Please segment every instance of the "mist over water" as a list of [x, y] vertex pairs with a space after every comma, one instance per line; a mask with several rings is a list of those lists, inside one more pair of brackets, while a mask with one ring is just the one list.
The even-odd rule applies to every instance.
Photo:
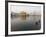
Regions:
[[20, 31], [33, 30], [40, 30], [41, 26], [41, 6], [36, 6], [28, 5], [24, 4], [26, 5], [11, 5], [11, 10], [10, 8], [11, 12], [11, 31]]
[[11, 20], [11, 31], [20, 31], [33, 30], [40, 30], [41, 26], [41, 16], [40, 15], [36, 16], [30, 15], [31, 16], [23, 17], [12, 17]]

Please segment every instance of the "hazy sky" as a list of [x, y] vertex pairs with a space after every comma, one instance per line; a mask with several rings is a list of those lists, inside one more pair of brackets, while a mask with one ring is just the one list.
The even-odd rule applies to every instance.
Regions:
[[41, 6], [34, 6], [22, 5], [15, 5], [13, 6], [12, 4], [11, 9], [11, 11], [17, 13], [21, 13], [19, 12], [24, 11], [30, 14], [31, 12], [33, 15], [34, 11], [36, 14], [41, 14]]

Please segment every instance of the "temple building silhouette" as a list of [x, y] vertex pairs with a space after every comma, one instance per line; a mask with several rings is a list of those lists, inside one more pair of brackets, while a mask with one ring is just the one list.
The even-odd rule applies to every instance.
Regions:
[[19, 13], [19, 17], [20, 16], [22, 20], [26, 20], [26, 17], [29, 17], [29, 14], [26, 13], [28, 12], [22, 11]]
[[20, 16], [25, 16], [23, 17], [28, 16], [30, 15], [26, 13], [28, 12], [22, 11], [18, 14], [20, 14]]

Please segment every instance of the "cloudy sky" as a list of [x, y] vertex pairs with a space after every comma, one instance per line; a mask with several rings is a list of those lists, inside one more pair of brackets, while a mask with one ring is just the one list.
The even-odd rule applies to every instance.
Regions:
[[30, 13], [34, 14], [33, 13], [37, 14], [41, 14], [41, 6], [34, 6], [22, 5], [11, 5], [11, 11], [17, 13], [21, 13], [19, 12], [24, 11], [30, 14]]

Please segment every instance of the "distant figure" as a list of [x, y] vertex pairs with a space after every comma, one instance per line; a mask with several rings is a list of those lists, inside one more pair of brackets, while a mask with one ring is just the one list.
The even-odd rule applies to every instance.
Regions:
[[38, 22], [34, 23], [37, 25], [38, 25]]
[[40, 19], [39, 21], [34, 24], [38, 25], [40, 23]]

